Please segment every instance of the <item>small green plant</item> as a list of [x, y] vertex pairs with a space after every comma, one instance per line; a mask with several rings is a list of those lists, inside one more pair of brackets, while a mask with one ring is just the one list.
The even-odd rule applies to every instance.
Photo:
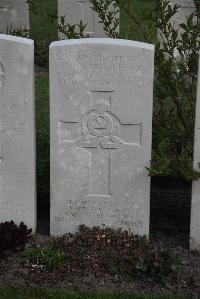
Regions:
[[87, 24], [83, 24], [82, 19], [79, 24], [72, 25], [67, 22], [66, 21], [66, 17], [64, 16], [60, 16], [59, 19], [58, 26], [57, 26], [59, 33], [62, 33], [64, 39], [76, 39], [88, 37], [84, 32], [87, 26]]
[[50, 246], [42, 248], [27, 248], [24, 253], [24, 256], [28, 265], [35, 269], [48, 270], [52, 271], [53, 270], [58, 269], [61, 265], [65, 263], [65, 254], [64, 252], [54, 248]]

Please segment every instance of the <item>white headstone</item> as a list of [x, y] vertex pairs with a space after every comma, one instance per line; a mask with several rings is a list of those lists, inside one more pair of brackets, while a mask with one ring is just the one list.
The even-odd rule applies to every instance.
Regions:
[[[103, 25], [99, 23], [100, 19], [99, 20], [98, 14], [91, 9], [92, 5], [89, 0], [58, 0], [58, 16], [66, 16], [65, 20], [72, 25], [77, 24], [79, 24], [82, 19], [83, 23], [83, 24], [87, 24], [85, 34], [90, 36], [88, 37], [95, 37], [97, 38], [108, 37], [103, 29]], [[64, 38], [62, 34], [60, 34], [60, 38]]]
[[147, 44], [125, 40], [105, 39], [97, 39], [70, 40], [51, 43], [50, 47], [51, 133], [51, 235], [61, 235], [68, 232], [75, 232], [82, 223], [89, 227], [98, 226], [105, 226], [130, 230], [137, 234], [148, 235], [149, 231], [150, 179], [146, 169], [149, 165], [151, 157], [152, 115], [154, 52], [154, 46]]
[[6, 28], [18, 28], [20, 27], [29, 29], [29, 7], [25, 0], [0, 0], [0, 32], [5, 32], [6, 34]]
[[[200, 250], [200, 179], [197, 181], [193, 181], [192, 192], [191, 216], [191, 225], [190, 229], [191, 245], [191, 249], [195, 249]], [[199, 63], [198, 84], [198, 88], [196, 104], [196, 111], [195, 128], [194, 149], [194, 169], [198, 170], [199, 172], [200, 154], [200, 63]]]
[[195, 6], [193, 0], [171, 0], [170, 2], [173, 7], [176, 4], [180, 6], [180, 8], [178, 8], [178, 12], [174, 15], [171, 21], [172, 22], [174, 22], [176, 28], [178, 29], [179, 25], [179, 24], [188, 22], [187, 21], [187, 17], [189, 17], [195, 10]]
[[0, 222], [9, 221], [13, 220], [18, 224], [22, 221], [35, 232], [36, 225], [35, 170], [35, 135], [34, 112], [34, 44], [32, 40], [0, 34]]

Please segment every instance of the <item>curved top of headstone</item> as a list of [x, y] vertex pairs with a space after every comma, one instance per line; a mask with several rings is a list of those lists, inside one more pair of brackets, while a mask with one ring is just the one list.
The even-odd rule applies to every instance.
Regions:
[[28, 44], [32, 45], [34, 42], [33, 40], [25, 38], [15, 36], [3, 34], [0, 34], [0, 40], [11, 41], [17, 42], [19, 43]]
[[127, 40], [123, 39], [105, 38], [84, 38], [80, 39], [72, 39], [68, 40], [56, 41], [51, 43], [50, 47], [55, 47], [71, 45], [90, 44], [112, 45], [121, 46], [130, 46], [143, 49], [151, 50], [153, 51], [155, 47], [154, 45], [146, 43], [135, 41]]
[[195, 8], [195, 4], [194, 4], [193, 0], [171, 0], [171, 4], [175, 5], [175, 4], [179, 5], [183, 8], [191, 8], [189, 7]]

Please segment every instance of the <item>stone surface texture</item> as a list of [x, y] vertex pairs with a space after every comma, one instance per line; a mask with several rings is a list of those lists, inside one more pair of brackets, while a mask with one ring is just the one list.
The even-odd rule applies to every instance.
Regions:
[[[94, 12], [91, 8], [92, 4], [87, 0], [58, 0], [58, 16], [66, 16], [66, 21], [71, 24], [79, 24], [82, 19], [83, 23], [83, 24], [87, 24], [87, 27], [85, 33], [87, 35], [89, 35], [89, 37], [101, 38], [102, 37], [107, 37], [103, 29], [103, 25], [99, 23], [100, 20], [96, 12]], [[64, 37], [62, 36], [64, 35], [60, 34], [60, 38]]]
[[103, 39], [88, 39], [53, 42], [50, 47], [50, 84], [51, 98], [50, 102], [51, 118], [51, 235], [58, 235], [77, 231], [79, 225], [120, 228], [128, 230], [140, 235], [149, 234], [150, 182], [146, 168], [150, 164], [151, 154], [152, 122], [153, 79], [154, 59], [154, 46], [147, 44], [125, 40]]
[[13, 220], [18, 224], [22, 221], [35, 232], [36, 224], [36, 208], [35, 169], [35, 143], [34, 102], [34, 44], [32, 40], [0, 34], [0, 222], [9, 221]]
[[173, 21], [175, 25], [175, 28], [179, 29], [179, 24], [184, 23], [186, 23], [187, 19], [188, 16], [192, 14], [195, 10], [195, 6], [193, 0], [171, 0], [170, 2], [173, 7], [176, 4], [180, 6], [177, 13], [176, 13], [172, 19], [172, 23]]
[[25, 0], [0, 0], [0, 31], [6, 33], [6, 27], [10, 27], [11, 26], [15, 28], [21, 27], [29, 29], [29, 7]]
[[[196, 249], [200, 251], [200, 179], [197, 181], [193, 181], [192, 192], [191, 216], [191, 220], [190, 233], [191, 240], [190, 241], [191, 249]], [[196, 105], [196, 112], [195, 127], [194, 148], [194, 169], [199, 171], [200, 155], [200, 65], [199, 63], [198, 82], [198, 87]]]

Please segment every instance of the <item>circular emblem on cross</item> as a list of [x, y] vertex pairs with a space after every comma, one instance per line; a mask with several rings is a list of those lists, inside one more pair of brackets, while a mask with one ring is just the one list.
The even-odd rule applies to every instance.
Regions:
[[90, 116], [87, 122], [87, 127], [89, 131], [93, 136], [100, 137], [108, 136], [112, 132], [112, 128], [113, 126], [111, 118], [104, 114], [94, 114]]

